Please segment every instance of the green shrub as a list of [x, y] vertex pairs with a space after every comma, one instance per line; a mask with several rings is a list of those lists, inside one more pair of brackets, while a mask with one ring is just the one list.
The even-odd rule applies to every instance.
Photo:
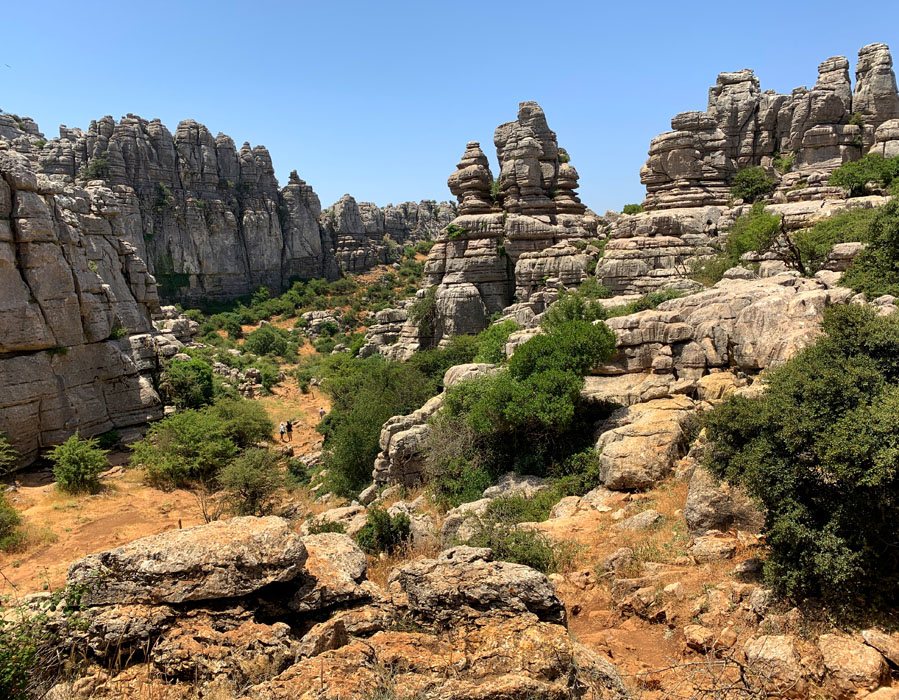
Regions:
[[338, 533], [345, 534], [346, 528], [344, 523], [337, 521], [330, 521], [321, 516], [312, 516], [306, 521], [306, 526], [310, 535], [329, 533]]
[[103, 433], [95, 436], [99, 448], [108, 450], [116, 446], [121, 441], [121, 435], [117, 430], [113, 429]]
[[222, 421], [210, 411], [190, 409], [172, 415], [153, 425], [143, 440], [134, 444], [131, 463], [146, 468], [148, 482], [154, 485], [165, 488], [175, 488], [199, 482], [211, 483], [221, 469], [229, 463], [238, 453], [238, 446], [225, 435]]
[[719, 254], [696, 263], [691, 271], [691, 278], [707, 286], [711, 286], [720, 280], [726, 270], [739, 265], [743, 254], [749, 252], [765, 252], [774, 244], [782, 230], [782, 217], [766, 212], [763, 203], [756, 203], [749, 212], [738, 217], [727, 233], [723, 249]]
[[835, 606], [887, 607], [895, 605], [899, 588], [899, 560], [885, 543], [894, 542], [899, 506], [899, 435], [895, 428], [899, 415], [899, 317], [880, 317], [868, 307], [846, 306], [827, 309], [823, 325], [825, 336], [781, 367], [768, 373], [768, 392], [756, 398], [732, 397], [707, 414], [705, 425], [709, 439], [706, 464], [716, 475], [743, 484], [766, 508], [765, 533], [770, 552], [764, 571], [769, 584], [791, 598], [821, 598]]
[[84, 167], [82, 171], [82, 177], [87, 180], [106, 179], [109, 175], [109, 167], [108, 152], [104, 151], [97, 156], [91, 159]]
[[381, 507], [370, 507], [367, 514], [366, 523], [356, 536], [356, 540], [361, 549], [371, 555], [377, 555], [383, 552], [390, 554], [408, 542], [411, 538], [409, 517], [402, 512], [391, 516]]
[[224, 467], [218, 475], [218, 484], [228, 495], [234, 511], [238, 515], [249, 515], [262, 516], [270, 514], [277, 502], [278, 491], [285, 484], [280, 470], [278, 454], [268, 449], [260, 448], [250, 448]]
[[641, 213], [644, 211], [644, 207], [640, 204], [627, 204], [623, 207], [622, 212], [623, 214], [630, 215]]
[[743, 200], [748, 203], [752, 203], [770, 194], [776, 188], [778, 181], [767, 174], [764, 168], [758, 166], [742, 169], [735, 175], [731, 192], [734, 198]]
[[849, 197], [862, 196], [868, 193], [868, 184], [874, 183], [886, 188], [890, 186], [894, 179], [899, 177], [899, 156], [891, 158], [884, 158], [881, 154], [869, 153], [859, 160], [845, 163], [832, 172], [829, 180], [830, 184], [849, 190]]
[[77, 432], [60, 445], [51, 450], [48, 456], [53, 465], [54, 475], [58, 486], [61, 490], [71, 493], [96, 492], [100, 487], [99, 474], [108, 469], [107, 452], [97, 447], [97, 439], [81, 439]]
[[487, 519], [475, 519], [475, 533], [464, 543], [474, 547], [488, 547], [493, 550], [494, 559], [526, 565], [547, 574], [557, 571], [568, 563], [567, 549], [560, 546], [541, 533], [526, 529], [520, 529], [511, 524]]
[[431, 286], [426, 291], [424, 295], [409, 306], [407, 316], [411, 323], [416, 324], [420, 336], [428, 337], [433, 336], [436, 330], [437, 311], [436, 300], [437, 286]]
[[512, 320], [507, 320], [490, 326], [479, 334], [476, 339], [477, 354], [472, 358], [472, 362], [499, 364], [505, 362], [505, 345], [512, 333], [520, 329], [519, 324]]
[[683, 292], [668, 289], [649, 293], [632, 302], [618, 306], [608, 307], [606, 311], [606, 317], [611, 318], [628, 315], [642, 311], [654, 309], [664, 302], [681, 297]]
[[166, 366], [160, 378], [159, 387], [166, 402], [174, 405], [179, 408], [198, 408], [211, 402], [213, 395], [213, 378], [212, 367], [207, 363], [198, 359], [183, 360], [173, 359]]
[[248, 334], [243, 344], [243, 349], [257, 355], [270, 355], [285, 356], [288, 348], [288, 338], [286, 332], [271, 325], [267, 325], [259, 328]]
[[849, 241], [867, 242], [871, 225], [879, 209], [869, 208], [857, 208], [844, 211], [821, 221], [809, 228], [798, 231], [792, 236], [803, 267], [808, 274], [813, 274], [820, 270], [830, 252], [835, 244]]
[[892, 200], [875, 213], [868, 229], [868, 247], [857, 256], [842, 277], [841, 284], [863, 293], [870, 299], [886, 294], [899, 295], [899, 201]]
[[436, 393], [447, 370], [453, 366], [472, 362], [478, 350], [478, 341], [475, 336], [467, 335], [458, 335], [452, 337], [446, 347], [429, 349], [417, 352], [405, 363], [410, 367], [416, 370], [434, 384]]
[[12, 470], [16, 465], [19, 458], [19, 454], [11, 445], [6, 435], [0, 432], [0, 476]]
[[274, 426], [266, 411], [259, 403], [238, 398], [234, 399], [220, 399], [205, 411], [218, 426], [216, 432], [230, 440], [239, 448], [245, 448], [271, 439]]
[[336, 494], [348, 496], [355, 494], [370, 481], [372, 466], [379, 450], [378, 442], [381, 428], [386, 420], [395, 415], [406, 414], [418, 408], [438, 391], [436, 383], [408, 364], [389, 362], [378, 356], [362, 360], [338, 354], [329, 368], [322, 388], [332, 399], [331, 410], [317, 428], [325, 437], [324, 450], [329, 486]]
[[784, 174], [790, 170], [798, 153], [794, 152], [786, 154], [775, 153], [773, 160], [773, 164], [775, 168], [779, 173]]
[[[603, 324], [594, 325], [583, 321], [568, 321], [544, 334], [536, 336], [518, 348], [510, 360], [508, 369], [458, 384], [447, 392], [445, 410], [448, 416], [462, 419], [473, 433], [477, 458], [473, 465], [495, 475], [511, 469], [525, 473], [545, 473], [552, 462], [584, 449], [591, 429], [586, 425], [596, 420], [596, 407], [585, 404], [580, 394], [584, 375], [594, 364], [611, 356], [615, 347], [614, 334]], [[458, 458], [471, 463], [471, 455], [461, 454]], [[456, 465], [457, 472], [464, 468], [464, 461]], [[444, 464], [452, 464], [454, 458], [446, 458]]]
[[24, 534], [21, 529], [22, 522], [21, 517], [3, 493], [0, 493], [0, 550], [5, 552], [14, 550], [20, 546], [24, 540]]

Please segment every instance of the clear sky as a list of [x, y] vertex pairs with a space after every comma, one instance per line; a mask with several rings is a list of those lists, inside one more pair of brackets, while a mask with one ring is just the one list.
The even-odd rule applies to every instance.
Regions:
[[0, 14], [4, 27], [0, 44], [0, 109], [33, 117], [48, 136], [56, 136], [58, 124], [83, 127], [102, 115], [158, 117], [173, 131], [180, 119], [193, 118], [242, 142], [268, 146], [281, 184], [293, 168], [314, 187], [326, 207], [348, 191], [361, 201], [387, 202], [451, 197], [445, 183], [469, 140], [479, 140], [496, 168], [492, 132], [498, 124], [515, 118], [519, 101], [538, 100], [581, 177], [580, 198], [599, 213], [644, 198], [638, 175], [652, 137], [670, 128], [670, 118], [681, 111], [706, 108], [707, 91], [719, 72], [753, 67], [764, 88], [783, 92], [815, 82], [817, 64], [829, 56], [847, 55], [853, 72], [859, 47], [872, 42], [890, 43], [899, 55], [899, 2], [716, 2], [712, 3], [547, 1], [439, 2], [306, 2], [157, 0], [153, 2], [5, 2]]

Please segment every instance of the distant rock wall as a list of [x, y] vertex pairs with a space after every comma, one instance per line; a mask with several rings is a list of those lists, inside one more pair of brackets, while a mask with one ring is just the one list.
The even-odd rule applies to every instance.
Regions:
[[40, 448], [59, 443], [77, 430], [83, 435], [91, 435], [161, 417], [162, 405], [151, 381], [162, 356], [175, 354], [181, 344], [173, 335], [155, 330], [152, 319], [161, 312], [153, 278], [129, 241], [127, 221], [112, 190], [97, 181], [85, 187], [63, 185], [33, 171], [27, 158], [0, 145], [0, 377], [0, 433], [6, 434], [26, 462], [34, 458]]
[[430, 222], [451, 219], [449, 204], [440, 218], [435, 202], [407, 203], [382, 209], [366, 202], [358, 206], [354, 216], [344, 212], [346, 196], [323, 215], [318, 195], [293, 171], [286, 186], [279, 189], [268, 149], [245, 143], [238, 149], [231, 138], [221, 133], [214, 137], [206, 127], [192, 120], [181, 121], [173, 135], [158, 119], [149, 121], [130, 114], [118, 122], [108, 116], [91, 123], [87, 131], [60, 126], [60, 137], [47, 141], [32, 120], [0, 113], [0, 138], [31, 160], [35, 169], [65, 183], [103, 181], [119, 201], [123, 231], [158, 282], [162, 297], [190, 301], [233, 298], [246, 295], [263, 285], [276, 292], [285, 288], [292, 278], [336, 278], [343, 272], [360, 272], [388, 259], [390, 250], [383, 237], [388, 234], [396, 243], [431, 236], [440, 226]]

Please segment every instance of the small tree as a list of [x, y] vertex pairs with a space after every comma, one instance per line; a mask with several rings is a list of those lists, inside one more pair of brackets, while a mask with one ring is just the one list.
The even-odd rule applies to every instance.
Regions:
[[275, 355], [284, 356], [288, 348], [288, 340], [285, 333], [270, 324], [259, 328], [248, 334], [244, 342], [243, 348], [248, 351], [258, 355], [266, 355], [270, 354]]
[[277, 503], [277, 492], [285, 483], [279, 467], [279, 459], [276, 453], [267, 449], [253, 448], [248, 450], [222, 469], [218, 478], [219, 484], [228, 493], [234, 512], [239, 515], [250, 515], [263, 516], [269, 514]]
[[213, 375], [211, 365], [199, 359], [184, 360], [174, 359], [166, 367], [162, 374], [159, 385], [166, 401], [180, 408], [198, 408], [211, 402], [213, 395]]
[[19, 457], [18, 453], [11, 445], [7, 437], [0, 432], [0, 475], [4, 474], [10, 471], [15, 467]]
[[850, 197], [862, 196], [868, 193], [868, 184], [875, 183], [887, 188], [895, 178], [899, 177], [899, 156], [888, 159], [877, 153], [869, 153], [859, 160], [845, 163], [835, 170], [831, 175], [829, 182], [833, 185], [849, 190]]
[[49, 457], [54, 466], [54, 474], [59, 488], [70, 493], [95, 492], [100, 489], [99, 474], [108, 468], [107, 452], [98, 447], [96, 439], [81, 439], [77, 432], [65, 442], [55, 448], [49, 453]]
[[644, 207], [640, 204], [625, 204], [622, 210], [622, 214], [631, 215], [641, 213], [644, 211]]
[[731, 192], [734, 197], [752, 203], [768, 195], [776, 188], [778, 181], [767, 174], [764, 168], [758, 166], [742, 169], [735, 175]]

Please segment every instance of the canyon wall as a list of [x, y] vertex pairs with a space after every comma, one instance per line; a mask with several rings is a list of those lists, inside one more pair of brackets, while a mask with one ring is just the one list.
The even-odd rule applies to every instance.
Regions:
[[[356, 216], [342, 215], [348, 195], [323, 214], [318, 195], [293, 170], [285, 187], [279, 187], [268, 150], [263, 146], [237, 145], [221, 132], [216, 137], [203, 125], [191, 120], [181, 121], [173, 135], [158, 119], [149, 121], [130, 114], [117, 122], [109, 115], [91, 123], [87, 131], [60, 127], [60, 137], [47, 141], [33, 120], [0, 113], [0, 138], [29, 159], [36, 170], [66, 184], [102, 181], [120, 201], [124, 234], [156, 278], [162, 297], [184, 301], [225, 300], [247, 295], [263, 284], [277, 293], [297, 278], [338, 278], [342, 272], [360, 272], [388, 259], [391, 246], [384, 241], [385, 234], [398, 244], [433, 236], [451, 211], [450, 205], [431, 202], [406, 203], [381, 209], [370, 203], [359, 204]], [[434, 212], [442, 207], [446, 213], [442, 219]]]

